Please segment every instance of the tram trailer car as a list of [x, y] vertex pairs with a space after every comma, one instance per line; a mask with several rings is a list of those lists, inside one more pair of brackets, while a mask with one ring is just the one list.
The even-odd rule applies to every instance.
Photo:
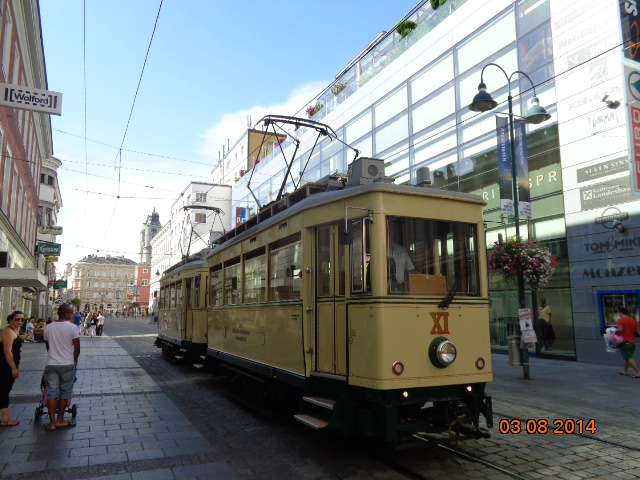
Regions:
[[364, 157], [351, 165], [349, 178], [330, 176], [317, 184], [309, 184], [267, 207], [220, 239], [220, 244], [209, 252], [208, 321], [207, 358], [216, 373], [228, 378], [230, 390], [256, 407], [293, 398], [301, 401], [297, 420], [317, 430], [337, 430], [345, 436], [373, 437], [401, 448], [420, 437], [487, 437], [489, 432], [479, 424], [483, 416], [487, 428], [493, 427], [491, 399], [485, 392], [486, 382], [493, 381], [489, 332], [488, 280], [482, 211], [485, 204], [479, 196], [415, 186], [393, 184], [384, 174], [384, 162]]
[[207, 324], [206, 293], [209, 270], [207, 260], [208, 251], [206, 249], [184, 259], [167, 270], [160, 279], [160, 285], [158, 305], [158, 336], [154, 345], [162, 349], [163, 356], [174, 362], [188, 362], [199, 368], [205, 365], [207, 345]]

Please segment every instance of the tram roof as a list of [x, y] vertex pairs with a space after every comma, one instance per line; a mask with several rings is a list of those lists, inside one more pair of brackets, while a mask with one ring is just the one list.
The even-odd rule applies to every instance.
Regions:
[[278, 201], [265, 206], [256, 214], [240, 225], [219, 237], [220, 243], [208, 251], [212, 253], [247, 237], [302, 210], [325, 203], [357, 195], [375, 191], [381, 192], [415, 194], [428, 197], [452, 199], [485, 205], [486, 203], [479, 195], [436, 189], [432, 187], [423, 187], [412, 185], [397, 185], [391, 182], [374, 182], [331, 190], [327, 190], [327, 184], [313, 183], [307, 184]]

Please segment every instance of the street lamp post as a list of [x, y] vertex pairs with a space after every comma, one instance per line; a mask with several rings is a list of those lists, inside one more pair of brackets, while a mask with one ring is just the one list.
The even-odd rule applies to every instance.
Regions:
[[[514, 119], [511, 89], [511, 78], [517, 74], [522, 75], [528, 79], [532, 86], [534, 95], [532, 99], [532, 106], [524, 117], [527, 124], [539, 124], [549, 119], [551, 115], [541, 106], [535, 92], [535, 87], [530, 77], [524, 72], [517, 70], [509, 76], [503, 68], [493, 62], [483, 66], [481, 73], [481, 82], [478, 87], [478, 91], [469, 107], [471, 111], [484, 112], [495, 108], [498, 104], [487, 91], [486, 85], [483, 81], [484, 70], [491, 65], [497, 67], [504, 73], [508, 83], [508, 107], [510, 152], [513, 198], [514, 218], [516, 235], [520, 236], [518, 187], [517, 176], [515, 146]], [[519, 271], [517, 278], [519, 309], [525, 309], [526, 305], [523, 274]], [[523, 371], [524, 379], [530, 379], [530, 373], [528, 352], [527, 348], [521, 348], [521, 356]]]

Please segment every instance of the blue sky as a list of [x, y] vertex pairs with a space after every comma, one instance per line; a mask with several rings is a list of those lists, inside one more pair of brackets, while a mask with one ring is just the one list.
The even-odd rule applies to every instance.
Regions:
[[336, 74], [381, 31], [391, 29], [415, 5], [417, 0], [330, 0], [318, 1], [296, 0], [246, 1], [164, 0], [128, 128], [127, 125], [161, 0], [86, 0], [86, 13], [82, 0], [40, 0], [40, 6], [49, 91], [63, 92], [62, 116], [52, 116], [54, 155], [64, 163], [58, 173], [63, 203], [58, 220], [65, 233], [57, 238], [63, 249], [57, 268], [61, 273], [65, 263], [77, 261], [89, 254], [122, 255], [138, 262], [139, 233], [146, 216], [156, 207], [162, 223], [167, 220], [170, 206], [189, 181], [208, 181], [222, 144], [239, 139], [249, 114], [254, 122], [266, 114], [303, 115], [303, 111]]

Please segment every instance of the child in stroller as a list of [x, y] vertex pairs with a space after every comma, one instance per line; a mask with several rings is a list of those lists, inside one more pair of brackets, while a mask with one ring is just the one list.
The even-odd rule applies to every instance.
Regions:
[[[44, 371], [41, 377], [40, 387], [42, 394], [39, 405], [36, 407], [35, 411], [34, 420], [38, 421], [40, 417], [42, 417], [47, 409], [47, 390]], [[77, 405], [73, 404], [73, 392], [66, 409], [65, 412], [71, 414], [71, 418], [69, 421], [69, 426], [75, 426], [75, 419], [77, 412]]]

